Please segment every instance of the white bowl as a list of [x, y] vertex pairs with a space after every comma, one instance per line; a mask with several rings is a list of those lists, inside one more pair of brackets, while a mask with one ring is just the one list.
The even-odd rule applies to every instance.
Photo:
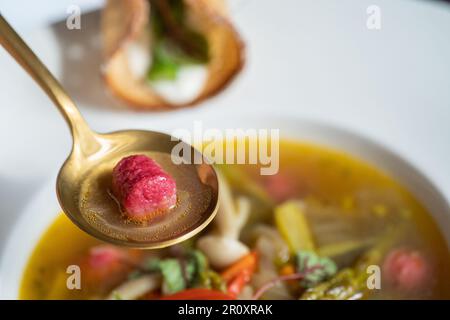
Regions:
[[[446, 200], [429, 179], [400, 156], [371, 140], [341, 128], [332, 127], [328, 125], [300, 119], [268, 117], [263, 119], [258, 117], [244, 118], [220, 118], [216, 117], [203, 123], [208, 123], [208, 128], [256, 128], [279, 128], [282, 137], [313, 142], [341, 150], [360, 158], [382, 170], [408, 188], [433, 216], [445, 237], [448, 246], [450, 247], [450, 207]], [[35, 196], [25, 210], [13, 228], [5, 247], [0, 263], [0, 299], [17, 299], [21, 278], [28, 259], [38, 240], [51, 223], [59, 211], [58, 205], [55, 193], [56, 176], [49, 180]], [[193, 127], [182, 123], [173, 123], [165, 131], [170, 132], [175, 128], [180, 128], [182, 124], [187, 130]]]

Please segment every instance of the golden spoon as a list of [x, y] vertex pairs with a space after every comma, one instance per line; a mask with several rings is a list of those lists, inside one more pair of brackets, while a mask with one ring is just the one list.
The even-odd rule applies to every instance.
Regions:
[[[64, 117], [70, 129], [73, 139], [73, 150], [58, 173], [56, 189], [59, 202], [63, 210], [73, 222], [83, 230], [96, 238], [115, 244], [138, 248], [162, 248], [185, 240], [202, 230], [214, 217], [218, 208], [218, 178], [212, 166], [207, 164], [201, 154], [193, 147], [169, 135], [157, 132], [137, 130], [120, 131], [104, 134], [93, 132], [82, 117], [74, 103], [59, 83], [0, 14], [0, 36], [1, 44], [34, 79], [52, 100]], [[108, 193], [110, 185], [112, 168], [122, 158], [132, 154], [147, 154], [156, 160], [176, 180], [178, 205], [162, 217], [148, 223], [137, 224], [128, 221], [121, 216], [119, 208]], [[175, 165], [171, 153], [175, 146], [189, 151], [181, 155], [188, 163]], [[194, 164], [194, 159], [202, 159], [201, 164]]]

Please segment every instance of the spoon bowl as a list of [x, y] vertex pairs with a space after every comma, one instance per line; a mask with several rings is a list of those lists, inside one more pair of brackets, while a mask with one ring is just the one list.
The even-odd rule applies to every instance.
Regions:
[[[218, 209], [218, 178], [214, 169], [198, 151], [190, 145], [167, 134], [152, 131], [134, 130], [120, 131], [104, 134], [97, 133], [91, 130], [77, 109], [75, 104], [59, 83], [0, 14], [0, 40], [2, 45], [36, 81], [52, 100], [64, 117], [70, 129], [73, 139], [72, 151], [58, 174], [56, 188], [58, 199], [62, 209], [75, 224], [90, 235], [113, 244], [137, 248], [160, 248], [175, 244], [191, 237], [203, 229], [214, 217]], [[135, 223], [126, 218], [111, 193], [112, 171], [114, 167], [122, 158], [137, 154], [143, 154], [151, 157], [168, 173], [174, 178], [177, 186], [177, 205], [161, 216], [142, 223]]]
[[[207, 164], [199, 151], [182, 141], [163, 133], [139, 130], [130, 130], [103, 134], [95, 134], [84, 141], [82, 147], [76, 145], [57, 176], [57, 196], [63, 210], [75, 224], [96, 238], [118, 245], [149, 249], [165, 247], [185, 240], [199, 232], [211, 222], [217, 212], [218, 200], [218, 180], [213, 167]], [[156, 160], [176, 180], [178, 205], [162, 217], [143, 223], [134, 223], [127, 220], [121, 215], [120, 208], [111, 195], [112, 168], [121, 158], [133, 154], [146, 154]], [[172, 154], [175, 147], [190, 151], [182, 157]], [[185, 162], [177, 165], [172, 160], [181, 160]], [[195, 164], [195, 158], [202, 159], [201, 164]]]

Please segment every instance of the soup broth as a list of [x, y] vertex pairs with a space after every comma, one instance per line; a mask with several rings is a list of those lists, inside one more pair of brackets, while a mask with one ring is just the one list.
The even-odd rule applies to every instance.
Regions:
[[[162, 250], [140, 251], [114, 247], [101, 243], [81, 231], [61, 213], [43, 236], [33, 252], [26, 267], [20, 290], [20, 299], [77, 299], [118, 298], [154, 299], [177, 294], [186, 300], [193, 288], [203, 287], [211, 291], [201, 297], [208, 300], [209, 294], [220, 292], [235, 298], [290, 299], [407, 299], [450, 298], [450, 255], [447, 245], [431, 215], [406, 189], [384, 173], [370, 165], [341, 152], [319, 146], [285, 140], [280, 143], [280, 169], [277, 175], [261, 177], [258, 165], [218, 165], [223, 184], [220, 211], [213, 224], [194, 238], [180, 245]], [[178, 282], [169, 282], [165, 268], [170, 264], [176, 266], [172, 279], [176, 277], [177, 270], [199, 256], [206, 261], [201, 270], [196, 270], [201, 277], [180, 278]], [[239, 273], [232, 273], [240, 267], [251, 275], [237, 292], [229, 289]], [[69, 289], [73, 274], [67, 267], [80, 266], [81, 288]], [[314, 260], [322, 273], [313, 274], [302, 266]], [[297, 281], [283, 282], [281, 276], [288, 274], [299, 275]], [[265, 284], [279, 278], [279, 284], [266, 290], [261, 289]], [[332, 289], [338, 287], [349, 289], [345, 294]], [[239, 213], [247, 212], [241, 224]], [[375, 287], [367, 288], [370, 281]], [[220, 249], [222, 256], [215, 254]]]

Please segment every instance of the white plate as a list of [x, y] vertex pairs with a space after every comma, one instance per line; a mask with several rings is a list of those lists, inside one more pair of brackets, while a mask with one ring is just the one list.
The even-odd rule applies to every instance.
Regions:
[[[298, 119], [275, 117], [270, 119], [258, 117], [244, 118], [237, 119], [224, 118], [220, 119], [210, 119], [211, 127], [224, 129], [229, 128], [283, 128], [280, 132], [280, 136], [302, 140], [311, 141], [345, 151], [375, 165], [393, 177], [408, 188], [426, 207], [434, 216], [446, 238], [448, 244], [450, 244], [450, 207], [444, 198], [427, 178], [411, 165], [392, 152], [372, 141], [349, 131], [313, 122]], [[14, 228], [6, 247], [0, 265], [0, 298], [9, 299], [17, 298], [19, 285], [26, 262], [38, 239], [49, 225], [59, 211], [55, 195], [54, 179], [51, 179], [35, 197]]]

